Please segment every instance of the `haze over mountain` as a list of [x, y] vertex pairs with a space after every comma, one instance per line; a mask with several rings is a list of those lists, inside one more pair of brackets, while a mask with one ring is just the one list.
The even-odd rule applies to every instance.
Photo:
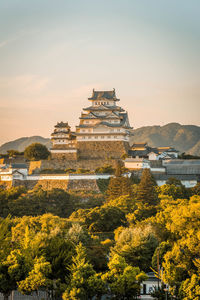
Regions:
[[0, 153], [4, 154], [8, 151], [6, 150], [16, 150], [22, 152], [28, 146], [33, 143], [40, 143], [46, 145], [49, 149], [51, 145], [50, 139], [49, 138], [45, 138], [40, 136], [32, 136], [30, 137], [24, 137], [17, 139], [16, 140], [5, 143], [4, 144], [0, 146]]
[[[196, 155], [200, 155], [200, 127], [193, 125], [181, 125], [177, 123], [170, 123], [163, 126], [148, 126], [139, 128], [134, 130], [134, 137], [132, 138], [132, 142], [147, 142], [149, 146], [155, 147], [162, 146], [172, 146], [181, 152], [179, 153], [185, 152], [189, 154]], [[39, 136], [33, 136], [31, 137], [26, 137], [20, 138], [10, 142], [3, 144], [0, 148], [0, 153], [5, 153], [9, 150], [14, 149], [14, 150], [23, 151], [26, 147], [32, 143], [37, 142], [41, 143], [45, 145], [50, 148], [51, 144], [50, 139]]]

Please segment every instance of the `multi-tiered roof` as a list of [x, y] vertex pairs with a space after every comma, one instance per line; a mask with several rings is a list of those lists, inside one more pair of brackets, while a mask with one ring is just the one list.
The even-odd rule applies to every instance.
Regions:
[[76, 138], [73, 132], [71, 132], [71, 129], [67, 122], [66, 123], [62, 122], [58, 122], [54, 127], [54, 131], [51, 135], [51, 140], [53, 144], [53, 149], [60, 148], [68, 148], [74, 147], [74, 143]]
[[111, 91], [97, 91], [93, 90], [92, 97], [88, 98], [92, 105], [82, 110], [85, 111], [81, 114], [79, 126], [76, 126], [76, 133], [78, 141], [83, 141], [96, 139], [101, 140], [119, 140], [128, 141], [130, 135], [132, 135], [132, 128], [129, 123], [127, 111], [126, 113], [120, 106], [117, 106], [116, 102], [121, 101], [116, 97], [115, 88]]

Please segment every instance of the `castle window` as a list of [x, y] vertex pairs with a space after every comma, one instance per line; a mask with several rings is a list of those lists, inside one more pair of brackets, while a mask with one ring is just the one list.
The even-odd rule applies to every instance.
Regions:
[[95, 136], [95, 139], [98, 139], [98, 136]]
[[104, 139], [104, 136], [101, 136], [102, 139]]

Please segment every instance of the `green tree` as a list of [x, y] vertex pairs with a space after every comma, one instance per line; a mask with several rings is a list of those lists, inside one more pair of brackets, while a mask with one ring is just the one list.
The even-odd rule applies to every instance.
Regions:
[[155, 189], [156, 183], [149, 169], [145, 168], [147, 169], [144, 169], [142, 175], [141, 180], [138, 186], [137, 195], [137, 202], [139, 203], [146, 204], [150, 206], [154, 206], [157, 205], [158, 201], [158, 199], [157, 194]]
[[145, 273], [140, 271], [139, 267], [135, 267], [128, 265], [123, 257], [117, 254], [115, 254], [108, 263], [109, 271], [103, 275], [102, 274], [102, 278], [108, 286], [108, 288], [113, 299], [137, 299], [140, 294], [140, 285], [142, 281], [147, 279], [147, 277]]
[[26, 148], [24, 152], [24, 157], [28, 160], [36, 160], [47, 159], [50, 154], [50, 153], [45, 145], [38, 143], [33, 143]]
[[109, 183], [107, 191], [108, 200], [117, 198], [118, 197], [124, 195], [132, 195], [131, 180], [127, 177], [122, 176], [123, 170], [122, 166], [118, 163], [116, 168], [115, 177], [111, 177]]
[[24, 294], [31, 294], [35, 292], [39, 300], [39, 298], [38, 291], [43, 288], [49, 289], [48, 288], [51, 284], [51, 282], [48, 276], [51, 271], [51, 267], [50, 263], [46, 261], [44, 257], [40, 256], [42, 257], [35, 259], [33, 268], [29, 273], [27, 277], [23, 280], [18, 282], [18, 290]]
[[69, 280], [69, 284], [66, 290], [63, 295], [63, 300], [84, 300], [91, 299], [95, 296], [99, 297], [104, 294], [105, 290], [105, 286], [99, 275], [94, 271], [93, 267], [86, 259], [86, 250], [80, 242], [76, 249], [76, 256], [72, 257], [73, 263], [70, 269], [71, 273]]
[[151, 266], [151, 262], [153, 254], [158, 244], [158, 242], [154, 232], [153, 233], [153, 228], [151, 225], [141, 226], [143, 225], [132, 228], [120, 228], [120, 230], [117, 229], [115, 232], [115, 239], [116, 243], [111, 252], [114, 256], [115, 253], [125, 258], [126, 262], [130, 265], [138, 267], [145, 271], [149, 271]]
[[17, 287], [17, 282], [24, 278], [26, 274], [26, 267], [25, 263], [24, 258], [20, 250], [12, 250], [8, 256], [3, 260], [4, 259], [1, 259], [0, 264], [0, 290], [2, 294], [3, 292], [4, 298], [4, 299], [8, 299], [8, 298], [12, 291], [16, 289]]

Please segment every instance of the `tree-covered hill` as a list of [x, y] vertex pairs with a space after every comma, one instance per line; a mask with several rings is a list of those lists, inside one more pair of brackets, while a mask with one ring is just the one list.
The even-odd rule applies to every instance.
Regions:
[[17, 139], [13, 141], [8, 142], [2, 145], [1, 145], [0, 149], [0, 153], [5, 154], [9, 150], [16, 150], [20, 152], [24, 151], [26, 147], [33, 143], [39, 143], [43, 144], [48, 148], [50, 148], [51, 144], [50, 139], [39, 136], [32, 136], [30, 137], [24, 137]]

